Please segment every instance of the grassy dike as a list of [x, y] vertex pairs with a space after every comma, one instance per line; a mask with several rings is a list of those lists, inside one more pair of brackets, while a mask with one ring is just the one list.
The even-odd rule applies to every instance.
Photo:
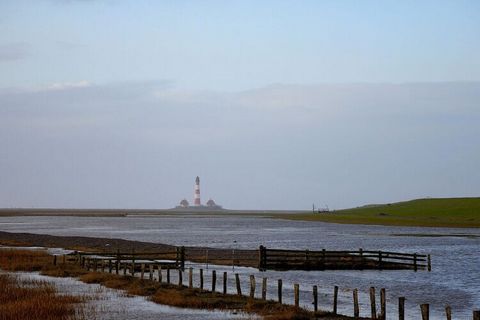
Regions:
[[[166, 305], [189, 308], [229, 310], [242, 311], [262, 316], [264, 319], [275, 320], [300, 319], [325, 319], [329, 320], [344, 319], [353, 319], [353, 318], [320, 311], [315, 313], [307, 310], [269, 300], [268, 301], [230, 294], [225, 295], [183, 286], [161, 283], [157, 281], [143, 280], [135, 277], [88, 271], [82, 268], [77, 264], [67, 260], [65, 264], [59, 261], [57, 265], [53, 265], [53, 257], [42, 251], [17, 250], [13, 249], [1, 249], [0, 254], [0, 269], [8, 271], [38, 271], [44, 275], [58, 277], [74, 277], [86, 283], [97, 283], [109, 288], [122, 290], [129, 295], [135, 295], [144, 296], [154, 302]], [[30, 320], [26, 318], [15, 318], [15, 320], [23, 319]]]
[[372, 205], [349, 209], [334, 211], [327, 213], [275, 214], [268, 215], [273, 218], [279, 218], [295, 220], [316, 221], [320, 221], [333, 223], [352, 224], [384, 225], [401, 226], [440, 227], [475, 228], [480, 227], [480, 198], [433, 198], [429, 199], [420, 199], [389, 204], [376, 205]]

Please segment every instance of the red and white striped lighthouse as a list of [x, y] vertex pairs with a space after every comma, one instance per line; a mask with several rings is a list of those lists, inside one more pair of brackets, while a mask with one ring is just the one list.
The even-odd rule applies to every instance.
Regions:
[[197, 206], [201, 206], [200, 193], [200, 180], [198, 176], [197, 176], [195, 181], [194, 194], [194, 205]]

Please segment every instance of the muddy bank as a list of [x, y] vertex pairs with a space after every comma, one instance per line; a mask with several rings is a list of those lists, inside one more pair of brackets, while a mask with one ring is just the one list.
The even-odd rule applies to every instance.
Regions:
[[[111, 238], [84, 237], [78, 236], [56, 236], [40, 234], [24, 233], [12, 233], [0, 231], [0, 244], [7, 245], [54, 247], [76, 250], [88, 251], [111, 252], [118, 250], [125, 252], [147, 252], [174, 251], [176, 247], [171, 245], [158, 243], [145, 242]], [[258, 263], [258, 254], [257, 250], [240, 250], [236, 249], [234, 253], [234, 261], [232, 261], [232, 249], [223, 249], [203, 247], [185, 247], [185, 251], [186, 259], [191, 261], [204, 262], [207, 251], [209, 263], [224, 264], [230, 265], [234, 262], [236, 266], [257, 267]]]

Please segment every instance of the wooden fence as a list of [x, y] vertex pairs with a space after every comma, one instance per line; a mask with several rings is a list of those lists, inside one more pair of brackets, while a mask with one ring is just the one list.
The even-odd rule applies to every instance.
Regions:
[[386, 269], [395, 270], [403, 269], [420, 270], [426, 270], [431, 271], [431, 260], [430, 255], [412, 253], [403, 253], [383, 251], [368, 251], [361, 249], [357, 251], [328, 251], [324, 249], [320, 251], [303, 250], [269, 249], [260, 245], [258, 252], [258, 268], [260, 271], [273, 270], [315, 270], [338, 269], [378, 269], [382, 270]]
[[183, 247], [175, 247], [174, 250], [158, 252], [137, 252], [133, 251], [128, 253], [117, 250], [116, 252], [77, 252], [75, 256], [78, 262], [84, 267], [90, 268], [96, 271], [101, 267], [104, 268], [109, 268], [109, 270], [115, 269], [117, 274], [119, 269], [123, 267], [128, 268], [133, 273], [141, 268], [141, 265], [145, 265], [148, 267], [151, 265], [155, 265], [161, 268], [168, 269], [179, 269], [184, 270], [185, 266], [185, 248]]
[[[143, 280], [157, 281], [161, 283], [175, 284], [181, 287], [195, 288], [193, 278], [197, 277], [198, 289], [205, 292], [228, 294], [228, 280], [232, 275], [228, 276], [227, 272], [223, 272], [223, 277], [218, 280], [216, 270], [211, 270], [211, 285], [205, 283], [205, 269], [200, 269], [195, 273], [193, 268], [188, 268], [187, 283], [184, 283], [184, 270], [178, 267], [177, 283], [172, 283], [170, 275], [170, 268], [163, 269], [160, 264], [150, 264], [140, 263], [141, 268], [139, 274], [135, 274], [135, 268], [128, 270], [133, 271], [129, 276], [138, 276]], [[247, 292], [242, 292], [241, 278], [239, 274], [235, 272], [234, 276], [235, 282], [234, 290], [236, 295], [241, 296], [246, 296], [252, 299], [256, 299], [267, 300], [267, 286], [268, 278], [263, 277], [257, 290], [257, 281], [254, 275], [250, 275], [248, 279], [249, 289]], [[375, 287], [371, 287], [368, 293], [370, 300], [370, 316], [366, 319], [382, 320], [386, 320], [387, 298], [387, 294], [385, 288], [380, 288], [378, 297]], [[319, 307], [320, 303], [319, 297], [325, 297], [325, 291], [315, 285], [313, 285], [311, 298], [308, 299], [307, 304], [312, 304], [315, 312], [320, 311]], [[353, 318], [360, 319], [359, 289], [352, 289]], [[284, 304], [283, 294], [285, 290], [282, 279], [277, 279], [276, 294], [275, 292], [276, 299], [272, 300]], [[338, 301], [339, 287], [334, 285], [333, 292], [333, 298], [331, 301], [331, 312], [338, 315]], [[292, 288], [293, 290], [293, 304], [297, 307], [301, 307], [300, 298], [300, 284], [294, 283]], [[398, 297], [398, 320], [405, 320], [405, 297]], [[429, 320], [430, 314], [429, 304], [421, 304], [418, 311], [422, 320]], [[114, 273], [111, 267], [108, 271], [104, 268], [92, 269], [92, 265], [85, 263], [84, 267], [92, 271]], [[448, 304], [445, 308], [445, 320], [452, 320], [452, 309]], [[480, 310], [473, 310], [473, 320], [480, 320]], [[91, 257], [85, 257], [85, 253], [83, 259], [75, 259], [79, 263], [84, 263], [85, 260], [96, 261]], [[123, 267], [123, 276], [127, 275], [128, 266]], [[57, 257], [54, 255], [54, 264], [57, 264]], [[379, 299], [379, 308], [377, 311], [377, 296]], [[63, 257], [62, 263], [66, 263], [65, 255]], [[222, 286], [217, 286], [217, 282], [221, 282]], [[117, 268], [116, 273], [119, 274]]]

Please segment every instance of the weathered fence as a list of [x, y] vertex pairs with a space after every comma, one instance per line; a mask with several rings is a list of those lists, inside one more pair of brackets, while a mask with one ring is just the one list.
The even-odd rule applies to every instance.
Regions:
[[426, 270], [431, 271], [431, 260], [430, 255], [412, 253], [403, 253], [383, 251], [368, 251], [361, 249], [357, 251], [328, 251], [324, 249], [320, 251], [302, 250], [270, 249], [260, 245], [258, 252], [258, 267], [260, 271], [273, 270], [315, 270], [338, 269], [383, 269], [397, 270], [401, 269], [422, 270]]
[[[227, 272], [223, 272], [223, 283], [221, 291], [217, 291], [217, 282], [216, 271], [212, 269], [210, 279], [212, 285], [205, 285], [205, 269], [200, 269], [195, 273], [193, 268], [188, 268], [188, 283], [184, 285], [183, 270], [178, 267], [177, 283], [172, 283], [170, 277], [170, 268], [164, 268], [159, 264], [152, 264], [147, 266], [145, 263], [139, 263], [140, 269], [140, 274], [135, 274], [135, 269], [129, 269], [127, 264], [122, 266], [124, 276], [128, 270], [133, 271], [129, 276], [137, 276], [144, 280], [153, 281], [157, 281], [161, 283], [173, 284], [191, 289], [195, 289], [193, 278], [198, 276], [198, 289], [205, 293], [211, 292], [214, 293], [230, 294], [227, 289], [228, 283], [228, 277]], [[254, 275], [249, 275], [249, 289], [247, 294], [242, 292], [242, 280], [239, 273], [234, 273], [234, 286], [232, 290], [238, 296], [245, 296], [251, 299], [256, 299], [267, 300], [267, 277], [262, 278], [260, 290], [257, 289], [257, 283]], [[378, 320], [385, 320], [387, 307], [387, 294], [385, 288], [381, 288], [379, 291], [380, 310], [377, 310], [376, 297], [376, 289], [372, 286], [368, 292], [370, 299], [370, 308], [371, 316], [367, 318]], [[314, 285], [311, 292], [311, 297], [304, 303], [308, 305], [313, 303], [313, 311], [316, 312], [320, 310], [319, 305], [320, 304], [319, 297], [326, 297], [325, 290]], [[100, 266], [98, 265], [94, 266], [92, 262], [97, 261], [98, 264], [101, 260], [93, 260], [85, 254], [82, 260], [75, 259], [79, 263], [84, 263], [84, 267], [99, 272], [106, 272], [113, 273], [113, 269], [110, 267], [107, 272], [105, 265]], [[353, 318], [360, 319], [359, 289], [355, 289], [351, 290], [347, 290], [352, 292], [352, 300]], [[322, 301], [331, 304], [331, 313], [337, 314], [339, 298], [338, 300], [339, 286], [334, 286], [332, 301]], [[293, 305], [297, 307], [301, 307], [300, 294], [300, 285], [296, 283], [288, 289], [293, 290]], [[277, 280], [276, 294], [278, 303], [284, 304], [283, 296], [285, 289], [282, 279]], [[429, 304], [420, 304], [418, 311], [419, 316], [423, 320], [429, 320], [430, 314]], [[405, 297], [399, 297], [397, 307], [399, 320], [405, 320]], [[448, 304], [445, 308], [445, 314], [446, 320], [452, 320], [452, 311]], [[473, 320], [480, 320], [480, 309], [473, 311]], [[57, 259], [55, 256], [53, 262], [57, 264]], [[65, 263], [65, 258], [63, 258], [61, 263]], [[89, 264], [84, 262], [89, 260]], [[155, 274], [155, 267], [157, 271]]]
[[109, 272], [114, 268], [117, 274], [122, 267], [128, 268], [132, 272], [141, 271], [143, 265], [148, 267], [155, 266], [166, 269], [179, 269], [184, 270], [185, 264], [185, 247], [175, 247], [174, 250], [168, 250], [160, 252], [137, 252], [133, 251], [128, 253], [119, 251], [115, 252], [77, 252], [75, 255], [78, 261], [82, 266], [94, 269], [96, 272], [99, 267], [105, 268], [108, 266]]

